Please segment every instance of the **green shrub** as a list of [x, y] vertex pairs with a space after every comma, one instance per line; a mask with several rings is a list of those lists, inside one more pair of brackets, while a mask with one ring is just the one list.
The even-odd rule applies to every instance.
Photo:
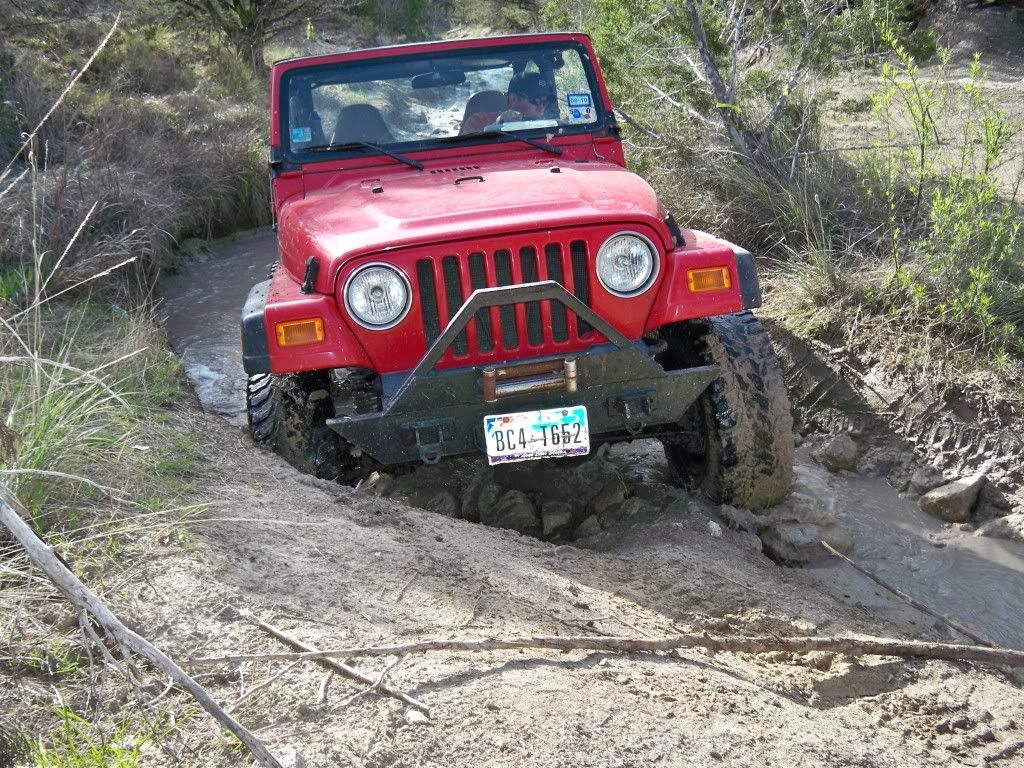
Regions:
[[[995, 171], [1004, 163], [1014, 129], [980, 87], [986, 75], [977, 57], [966, 84], [951, 83], [945, 68], [948, 58], [943, 52], [936, 74], [924, 80], [911, 53], [887, 31], [886, 35], [895, 59], [882, 67], [883, 87], [876, 99], [876, 108], [888, 146], [903, 141], [909, 124], [912, 140], [909, 146], [879, 148], [869, 160], [877, 183], [874, 191], [884, 199], [890, 236], [887, 248], [892, 264], [890, 301], [908, 306], [921, 321], [940, 323], [948, 332], [992, 354], [1024, 353], [1024, 241], [1020, 239], [1021, 207], [1001, 187]], [[950, 147], [939, 144], [939, 125], [948, 130], [946, 116], [956, 114], [964, 126]]]
[[196, 85], [197, 79], [191, 62], [181, 52], [183, 47], [179, 42], [177, 33], [163, 24], [147, 24], [137, 28], [122, 28], [117, 31], [101, 57], [96, 60], [87, 75], [89, 81], [98, 86], [115, 89], [121, 92], [160, 95], [192, 89]]
[[129, 719], [124, 719], [111, 734], [101, 734], [93, 724], [67, 707], [58, 707], [54, 712], [59, 721], [59, 726], [50, 743], [35, 742], [31, 744], [29, 753], [30, 765], [34, 768], [136, 768], [142, 764], [145, 747], [154, 740], [153, 734], [145, 728], [141, 729]]

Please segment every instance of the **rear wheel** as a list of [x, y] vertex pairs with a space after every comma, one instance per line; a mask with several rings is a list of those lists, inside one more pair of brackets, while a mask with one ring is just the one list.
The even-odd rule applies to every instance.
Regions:
[[680, 436], [663, 440], [671, 476], [675, 483], [699, 490], [713, 500], [755, 510], [778, 504], [788, 491], [793, 479], [793, 422], [781, 367], [765, 330], [753, 315], [745, 313], [712, 318], [700, 323], [686, 323], [673, 326], [663, 334], [669, 346], [662, 357], [667, 369], [710, 364], [718, 365], [721, 373], [684, 417]]
[[279, 375], [260, 374], [249, 377], [246, 396], [248, 420], [251, 435], [256, 442], [265, 443], [300, 471], [324, 479], [348, 481], [358, 473], [360, 462], [352, 453], [351, 448], [339, 435], [327, 426], [326, 421], [334, 415], [329, 377], [324, 371]]

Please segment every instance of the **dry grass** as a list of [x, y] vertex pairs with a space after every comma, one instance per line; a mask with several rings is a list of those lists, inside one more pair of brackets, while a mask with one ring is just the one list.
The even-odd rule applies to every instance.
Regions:
[[[204, 457], [189, 422], [190, 399], [179, 362], [168, 348], [151, 300], [153, 280], [179, 237], [217, 235], [267, 220], [269, 192], [262, 147], [265, 113], [257, 83], [206, 82], [206, 71], [242, 78], [216, 51], [177, 38], [165, 27], [135, 35], [128, 26], [110, 45], [34, 137], [0, 186], [0, 483], [14, 491], [30, 511], [36, 529], [101, 593], [119, 590], [131, 577], [134, 561], [153, 547], [188, 541], [183, 521], [200, 510], [189, 502]], [[78, 624], [77, 617], [6, 538], [0, 535], [0, 666], [15, 683], [0, 695], [0, 712], [18, 712], [17, 728], [0, 721], [0, 752], [17, 747], [35, 766], [137, 765], [141, 743], [161, 739], [165, 714], [157, 707], [123, 706], [131, 690]], [[6, 117], [21, 131], [36, 125], [54, 103], [70, 65], [79, 66], [108, 28], [88, 20], [43, 28], [7, 53], [15, 75], [2, 81], [9, 111], [0, 113], [0, 132], [12, 152], [19, 146], [3, 130]]]

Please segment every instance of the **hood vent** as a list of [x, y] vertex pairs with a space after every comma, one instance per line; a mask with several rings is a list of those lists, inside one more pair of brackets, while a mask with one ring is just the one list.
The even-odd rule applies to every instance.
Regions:
[[464, 166], [460, 166], [445, 168], [430, 169], [429, 173], [434, 174], [441, 174], [479, 170], [481, 166], [469, 165]]

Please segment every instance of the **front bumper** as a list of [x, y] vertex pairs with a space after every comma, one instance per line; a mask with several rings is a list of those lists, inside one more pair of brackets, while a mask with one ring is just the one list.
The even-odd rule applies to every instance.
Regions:
[[[475, 290], [414, 370], [393, 383], [385, 381], [385, 401], [380, 412], [331, 419], [326, 423], [345, 439], [385, 465], [419, 461], [434, 463], [442, 457], [484, 451], [483, 418], [488, 415], [583, 404], [587, 406], [592, 442], [639, 436], [655, 427], [678, 424], [684, 413], [718, 375], [717, 366], [704, 366], [666, 372], [653, 358], [650, 346], [630, 341], [555, 281]], [[610, 342], [564, 358], [544, 358], [519, 361], [502, 368], [486, 366], [438, 371], [433, 368], [462, 330], [482, 308], [531, 301], [559, 301]]]

